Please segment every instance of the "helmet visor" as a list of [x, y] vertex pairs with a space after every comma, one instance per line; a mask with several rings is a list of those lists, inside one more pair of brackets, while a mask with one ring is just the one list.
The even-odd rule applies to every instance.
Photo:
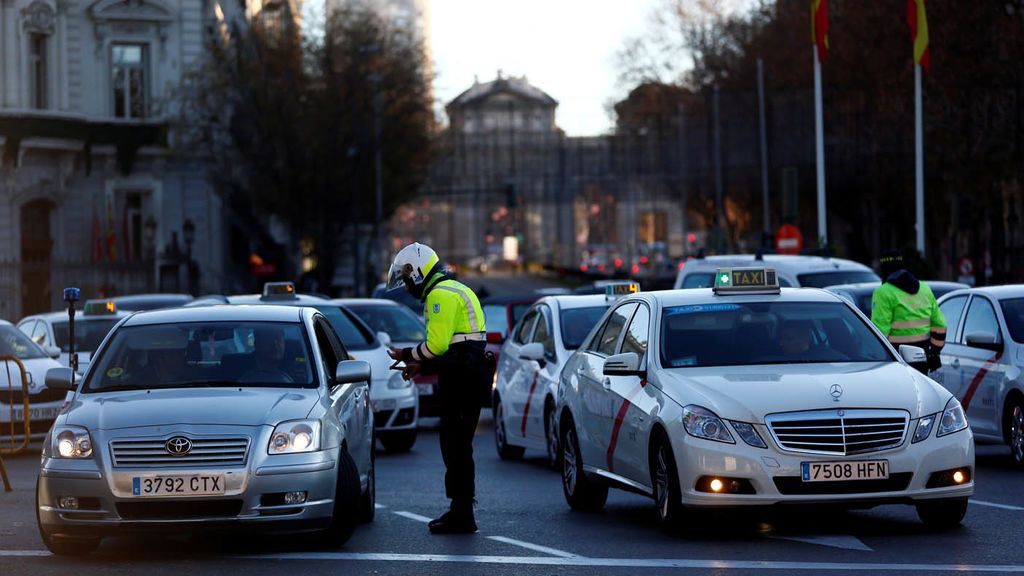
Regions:
[[386, 291], [392, 291], [404, 287], [406, 274], [403, 266], [393, 263], [391, 266], [388, 277], [388, 281], [386, 287]]

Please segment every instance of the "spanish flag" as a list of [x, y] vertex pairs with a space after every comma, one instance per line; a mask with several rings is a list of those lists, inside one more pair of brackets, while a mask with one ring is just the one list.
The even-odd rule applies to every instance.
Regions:
[[828, 40], [828, 9], [827, 0], [812, 0], [811, 9], [812, 41], [817, 47], [818, 60], [823, 63], [826, 57], [829, 45]]
[[914, 59], [915, 64], [921, 65], [923, 72], [928, 72], [930, 65], [929, 40], [928, 28], [926, 15], [925, 0], [908, 0], [907, 20], [911, 31], [911, 35], [913, 43]]

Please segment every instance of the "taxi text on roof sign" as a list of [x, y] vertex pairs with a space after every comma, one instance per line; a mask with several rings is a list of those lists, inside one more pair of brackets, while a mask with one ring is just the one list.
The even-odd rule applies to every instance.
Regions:
[[777, 274], [773, 268], [755, 267], [747, 268], [722, 268], [717, 271], [713, 290], [715, 294], [742, 293], [780, 293]]
[[606, 298], [616, 298], [638, 293], [640, 290], [639, 284], [635, 282], [622, 282], [607, 285], [605, 288], [605, 292]]
[[264, 299], [270, 299], [274, 298], [281, 299], [291, 299], [295, 297], [295, 287], [293, 282], [269, 282], [264, 285], [262, 297]]
[[116, 304], [112, 301], [101, 301], [93, 300], [86, 302], [83, 308], [83, 313], [86, 315], [112, 315], [117, 313]]

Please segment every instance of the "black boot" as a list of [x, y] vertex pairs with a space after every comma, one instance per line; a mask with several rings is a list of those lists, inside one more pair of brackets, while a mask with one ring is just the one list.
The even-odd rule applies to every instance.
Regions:
[[459, 501], [453, 500], [449, 511], [429, 523], [428, 527], [433, 534], [471, 534], [477, 532], [477, 526], [475, 522], [472, 501], [465, 503]]

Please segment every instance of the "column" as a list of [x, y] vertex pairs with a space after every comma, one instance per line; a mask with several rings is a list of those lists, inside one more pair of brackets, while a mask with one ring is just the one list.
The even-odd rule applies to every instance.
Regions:
[[19, 97], [18, 90], [20, 82], [18, 82], [18, 71], [20, 67], [22, 55], [18, 48], [17, 35], [18, 18], [14, 0], [0, 0], [2, 4], [3, 50], [4, 71], [3, 84], [4, 106], [10, 108], [19, 106]]

